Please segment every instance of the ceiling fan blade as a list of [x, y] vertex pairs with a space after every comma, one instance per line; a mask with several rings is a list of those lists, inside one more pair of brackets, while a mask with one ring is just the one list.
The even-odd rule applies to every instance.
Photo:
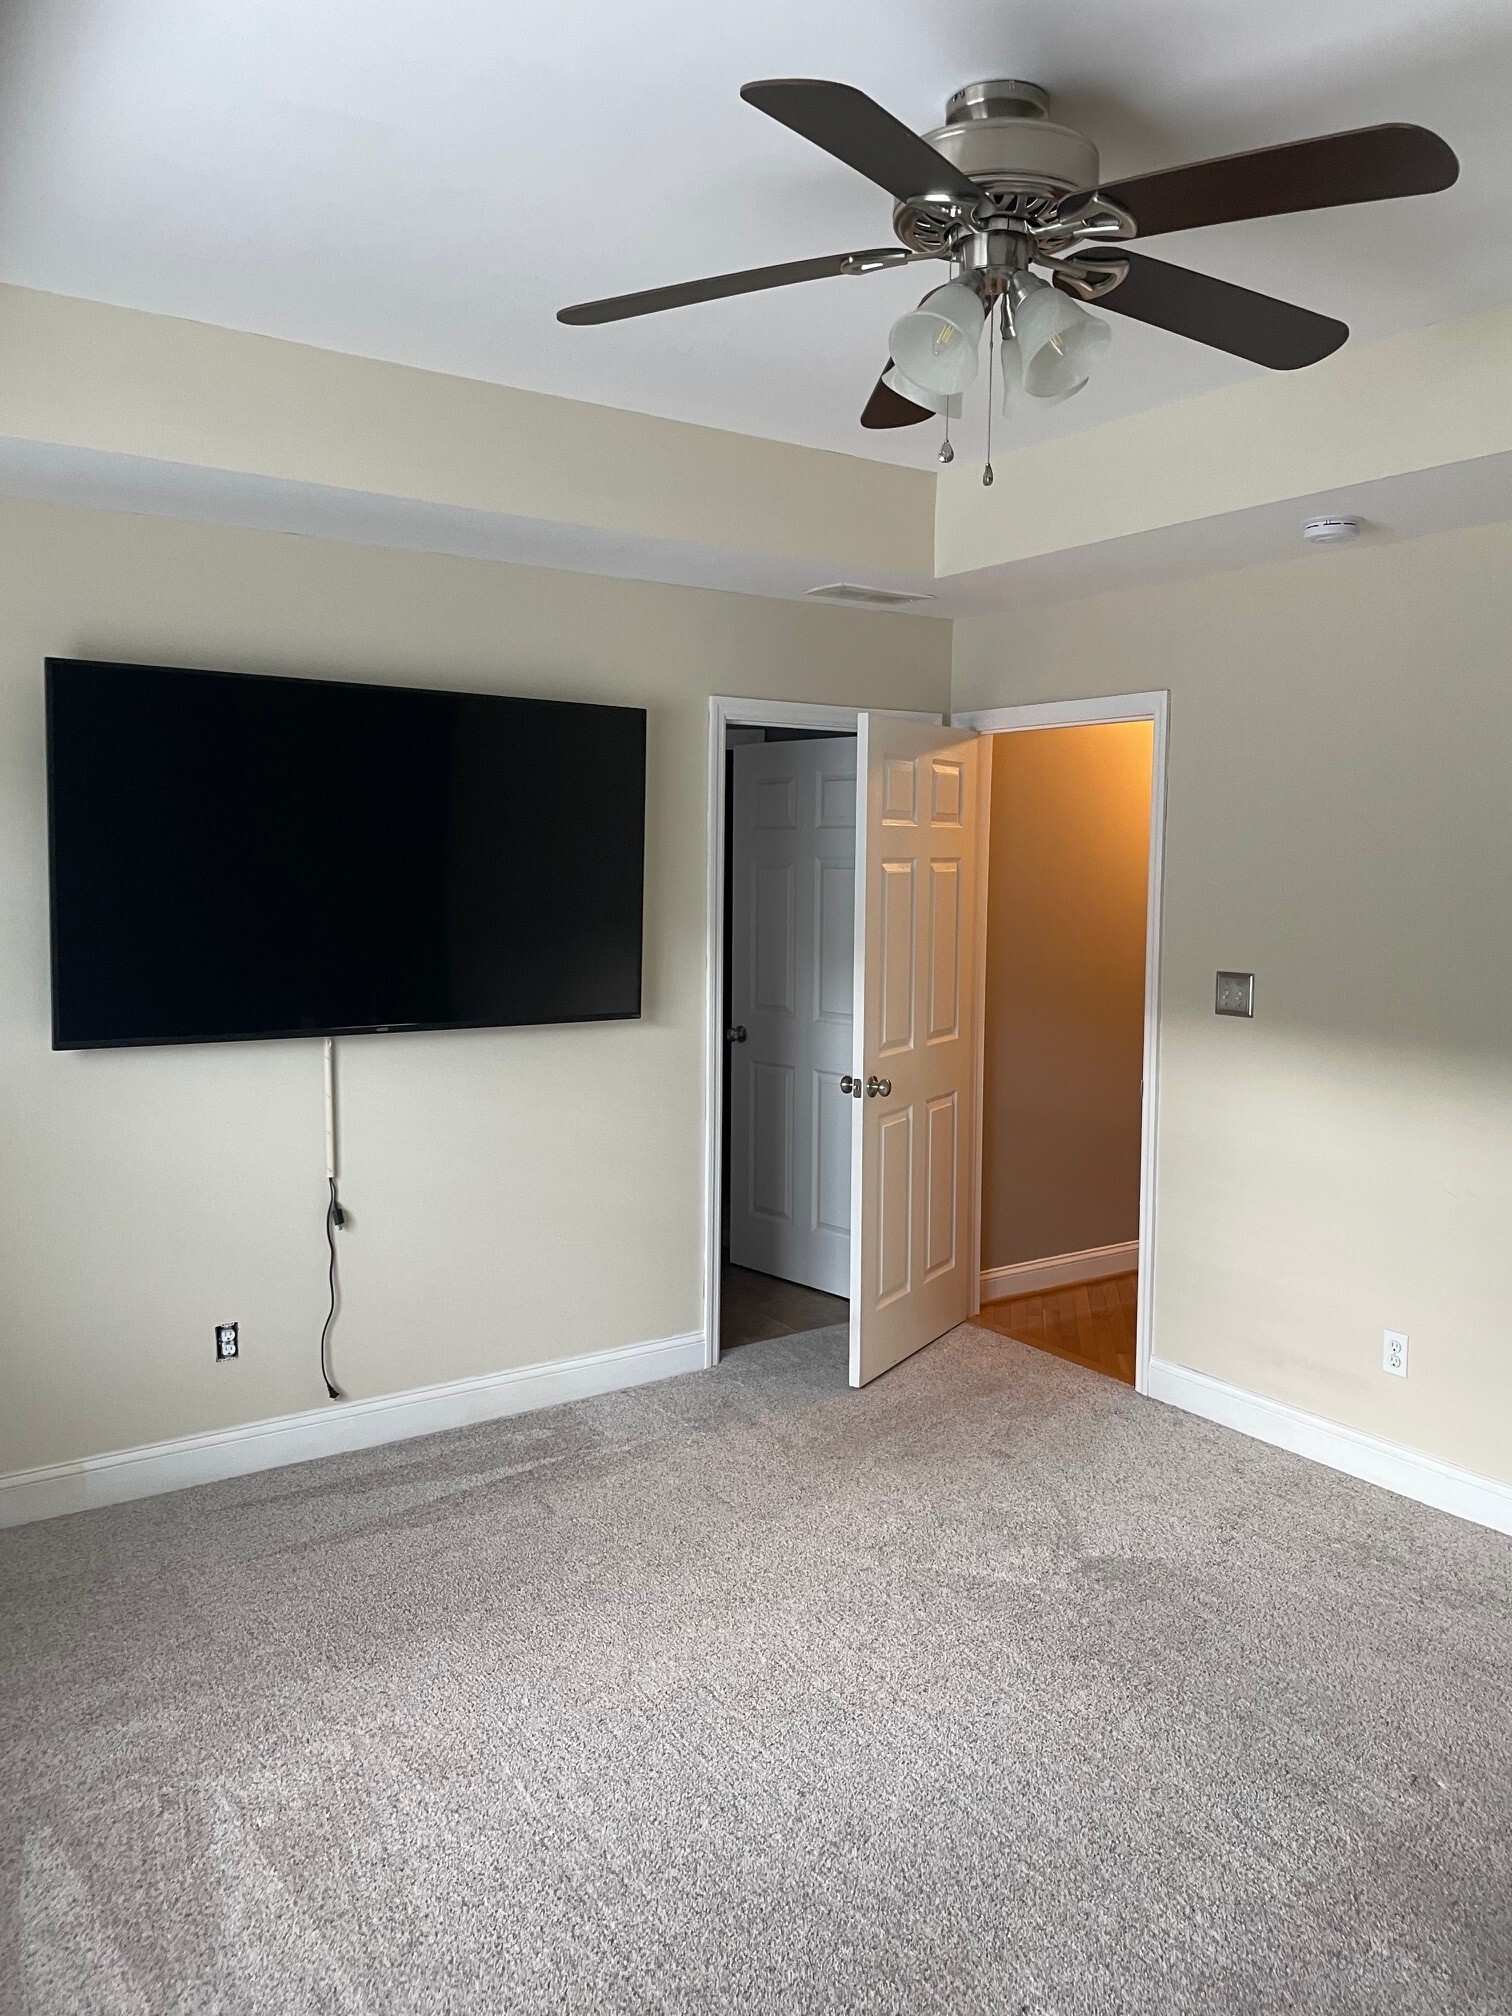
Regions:
[[[1128, 263], [1127, 277], [1093, 304], [1276, 370], [1296, 369], [1320, 361], [1346, 342], [1349, 330], [1344, 323], [1260, 293], [1179, 266], [1134, 253], [1120, 245], [1117, 258]], [[1090, 267], [1099, 262], [1088, 254], [1081, 262]]]
[[863, 272], [906, 263], [911, 255], [899, 245], [750, 269], [569, 306], [557, 311], [557, 321], [574, 326], [593, 325], [649, 314], [683, 306], [854, 272]]
[[982, 193], [978, 186], [928, 143], [859, 89], [845, 84], [813, 79], [773, 79], [750, 82], [741, 88], [740, 97], [887, 190], [899, 201], [934, 196], [974, 202]]
[[[1102, 186], [1097, 193], [1119, 205], [1135, 219], [1141, 237], [1221, 223], [1433, 192], [1452, 186], [1459, 174], [1458, 159], [1446, 142], [1431, 131], [1413, 124], [1385, 124], [1189, 164]], [[1071, 196], [1059, 207], [1068, 209], [1080, 199]]]
[[874, 430], [906, 427], [936, 417], [929, 409], [920, 406], [904, 397], [884, 383], [886, 372], [894, 367], [890, 357], [861, 415], [861, 426]]

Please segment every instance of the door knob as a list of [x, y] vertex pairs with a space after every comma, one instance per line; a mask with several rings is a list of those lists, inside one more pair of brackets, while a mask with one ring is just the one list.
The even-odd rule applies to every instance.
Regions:
[[865, 1081], [865, 1092], [868, 1097], [888, 1097], [893, 1089], [890, 1080], [872, 1075]]
[[839, 1088], [842, 1095], [860, 1097], [862, 1092], [862, 1085], [859, 1078], [846, 1074], [839, 1079]]
[[737, 1025], [725, 1031], [726, 1041], [732, 1043], [744, 1043], [747, 1039], [747, 1032], [744, 1025]]

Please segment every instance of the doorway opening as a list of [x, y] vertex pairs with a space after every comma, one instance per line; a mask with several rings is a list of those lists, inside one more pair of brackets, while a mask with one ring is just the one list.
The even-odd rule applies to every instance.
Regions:
[[856, 740], [854, 729], [792, 723], [730, 724], [725, 727], [722, 994], [726, 1008], [720, 1134], [719, 1350], [849, 1323], [851, 1106], [838, 1089], [852, 1062]]
[[966, 717], [982, 734], [991, 779], [982, 933], [984, 1003], [980, 1105], [981, 1325], [1130, 1385], [1143, 1386], [1151, 1301], [1156, 1048], [1165, 722], [1164, 695], [1139, 695], [1126, 700], [1031, 707]]
[[[1126, 1380], [1145, 1390], [1150, 1365], [1166, 694], [1148, 693], [1003, 708], [955, 717], [720, 699], [710, 701], [706, 1165], [706, 1363], [728, 1345], [848, 1322], [850, 1385], [863, 1386], [988, 1306], [987, 1324]], [[1034, 731], [1120, 725], [1135, 732], [1100, 744], [1105, 769], [1060, 785], [1069, 856], [1047, 862], [1048, 812], [1011, 758], [1003, 758], [1004, 806], [994, 821], [994, 750]], [[1126, 842], [1109, 886], [1076, 909], [1077, 875], [1095, 884], [1116, 837]], [[1115, 795], [1108, 765], [1119, 760], [1128, 786]], [[1112, 913], [1113, 884], [1132, 907]], [[1054, 947], [1075, 923], [1078, 945]]]

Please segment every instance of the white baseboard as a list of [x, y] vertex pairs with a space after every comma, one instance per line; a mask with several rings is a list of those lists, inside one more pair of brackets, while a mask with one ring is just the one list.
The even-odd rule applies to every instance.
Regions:
[[983, 1270], [980, 1277], [980, 1297], [985, 1302], [1082, 1282], [1113, 1274], [1134, 1271], [1138, 1265], [1139, 1242], [1135, 1240]]
[[704, 1335], [697, 1332], [382, 1396], [338, 1403], [300, 1413], [0, 1476], [0, 1527], [11, 1526], [482, 1422], [666, 1378], [704, 1366]]
[[1512, 1486], [1457, 1468], [1425, 1454], [1305, 1412], [1178, 1365], [1152, 1357], [1148, 1366], [1145, 1390], [1148, 1395], [1402, 1495], [1498, 1531], [1512, 1534]]

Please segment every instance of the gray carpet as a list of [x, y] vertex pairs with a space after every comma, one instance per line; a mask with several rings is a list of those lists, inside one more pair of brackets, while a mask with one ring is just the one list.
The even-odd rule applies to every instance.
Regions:
[[838, 1330], [745, 1347], [716, 1374], [0, 1535], [4, 1649], [0, 2008], [44, 2012], [667, 2011], [1070, 2012], [1508, 2011], [1512, 1998], [1512, 1544], [1138, 1398], [1122, 1386], [968, 1328], [854, 1396]]

